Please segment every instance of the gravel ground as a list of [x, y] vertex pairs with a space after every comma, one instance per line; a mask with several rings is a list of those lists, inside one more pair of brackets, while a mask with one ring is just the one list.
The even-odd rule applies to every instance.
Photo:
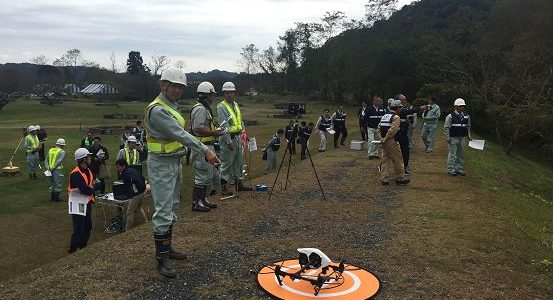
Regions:
[[[271, 202], [267, 202], [267, 195], [259, 195], [253, 202], [243, 197], [236, 201], [250, 201], [250, 207], [233, 211], [247, 218], [246, 224], [237, 228], [235, 232], [219, 237], [211, 243], [214, 248], [205, 251], [202, 257], [189, 258], [184, 262], [175, 262], [179, 274], [176, 279], [155, 278], [136, 287], [131, 299], [208, 299], [236, 299], [243, 298], [264, 299], [269, 297], [257, 287], [255, 275], [250, 274], [249, 270], [257, 270], [265, 264], [297, 256], [295, 248], [302, 247], [318, 247], [336, 261], [345, 259], [349, 262], [368, 269], [380, 276], [379, 265], [372, 258], [372, 253], [383, 249], [391, 231], [390, 212], [396, 204], [395, 195], [395, 186], [383, 187], [377, 184], [362, 188], [352, 183], [351, 178], [357, 178], [355, 166], [361, 163], [351, 157], [333, 159], [325, 168], [317, 169], [328, 201], [322, 201], [321, 192], [314, 177], [311, 165], [305, 163], [300, 167], [291, 167], [290, 185], [286, 190], [282, 189], [286, 172], [282, 172]], [[363, 164], [376, 164], [364, 160]], [[259, 213], [251, 213], [255, 209]]]

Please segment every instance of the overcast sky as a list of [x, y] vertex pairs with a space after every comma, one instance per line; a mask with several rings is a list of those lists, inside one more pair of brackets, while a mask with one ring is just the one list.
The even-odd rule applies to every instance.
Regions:
[[[138, 50], [147, 64], [152, 55], [164, 55], [170, 57], [171, 61], [185, 60], [187, 72], [204, 71], [215, 69], [238, 71], [237, 63], [243, 46], [253, 43], [261, 50], [271, 45], [275, 47], [279, 36], [287, 29], [293, 27], [295, 22], [317, 22], [328, 11], [342, 10], [348, 18], [361, 19], [365, 13], [364, 0], [255, 0], [173, 0], [142, 1], [106, 0], [0, 0], [0, 63], [13, 62], [29, 62], [32, 57], [42, 54], [52, 61], [70, 49], [76, 48], [81, 50], [83, 58], [96, 61], [106, 68], [110, 65], [109, 55], [114, 52], [120, 69], [123, 70], [129, 51]], [[404, 4], [412, 1], [400, 0]]]

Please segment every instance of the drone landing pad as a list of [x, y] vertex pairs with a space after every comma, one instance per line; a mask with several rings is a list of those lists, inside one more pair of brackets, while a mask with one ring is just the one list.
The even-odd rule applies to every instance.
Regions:
[[[260, 287], [268, 294], [278, 299], [346, 299], [351, 300], [364, 299], [368, 299], [376, 295], [380, 289], [380, 283], [377, 277], [367, 270], [349, 264], [345, 264], [345, 270], [342, 275], [338, 280], [331, 280], [321, 288], [318, 295], [314, 295], [314, 287], [310, 282], [296, 279], [295, 281], [289, 277], [282, 277], [282, 286], [280, 285], [274, 273], [275, 265], [281, 266], [281, 270], [290, 273], [294, 273], [301, 269], [297, 259], [292, 259], [275, 263], [261, 269], [257, 276], [257, 280]], [[317, 278], [321, 270], [316, 270], [304, 271], [301, 275], [307, 278]], [[328, 276], [333, 271], [328, 271]], [[337, 266], [337, 262], [331, 264]]]

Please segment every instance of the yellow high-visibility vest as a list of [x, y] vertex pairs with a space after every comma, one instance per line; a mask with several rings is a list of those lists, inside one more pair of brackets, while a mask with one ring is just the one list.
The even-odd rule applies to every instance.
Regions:
[[[48, 153], [48, 159], [49, 167], [52, 168], [55, 164], [55, 163], [58, 159], [59, 154], [63, 151], [61, 148], [57, 147], [53, 148], [51, 148]], [[58, 171], [59, 169], [63, 169], [63, 162], [57, 167]]]
[[[148, 151], [153, 153], [162, 154], [166, 154], [173, 153], [179, 150], [184, 147], [181, 143], [173, 140], [160, 140], [153, 137], [149, 134], [148, 130], [146, 130], [146, 135], [148, 142]], [[162, 100], [158, 96], [154, 101], [150, 103], [146, 109], [145, 118], [146, 118], [148, 110], [152, 107], [156, 105], [160, 105], [166, 109], [178, 122], [184, 129], [185, 124], [185, 120], [178, 111], [175, 110], [168, 105]], [[144, 122], [148, 124], [147, 118]]]
[[27, 140], [29, 140], [31, 144], [33, 149], [29, 150], [30, 149], [27, 149], [26, 153], [31, 153], [33, 150], [38, 148], [39, 144], [39, 140], [37, 136], [35, 135], [28, 134], [26, 137]]
[[[205, 143], [213, 141], [217, 140], [215, 136], [208, 136], [204, 137], [202, 136], [197, 136], [200, 142]], [[209, 111], [208, 109], [208, 118], [210, 122], [210, 128], [212, 131], [216, 130], [216, 127], [213, 121], [213, 117]], [[203, 107], [204, 106], [200, 103], [196, 103], [191, 109], [191, 113], [194, 108], [199, 106]]]
[[238, 105], [236, 101], [234, 103], [234, 107], [236, 111], [236, 114], [229, 104], [225, 99], [221, 103], [226, 109], [231, 117], [232, 117], [232, 124], [229, 128], [229, 132], [235, 134], [241, 133], [243, 129], [242, 126], [242, 119], [241, 112]]
[[130, 157], [130, 153], [129, 148], [124, 148], [125, 155], [126, 161], [128, 165], [138, 165], [138, 151], [135, 149], [133, 149], [133, 160], [131, 161]]

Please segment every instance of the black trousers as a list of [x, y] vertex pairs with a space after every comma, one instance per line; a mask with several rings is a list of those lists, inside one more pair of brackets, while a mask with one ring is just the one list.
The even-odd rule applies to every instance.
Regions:
[[339, 127], [334, 128], [335, 132], [334, 137], [334, 143], [335, 147], [337, 146], [337, 142], [340, 136], [342, 135], [341, 142], [343, 145], [348, 135], [346, 126], [341, 126]]
[[296, 137], [292, 137], [289, 141], [287, 147], [291, 154], [294, 155], [296, 154]]
[[307, 150], [307, 140], [302, 140], [301, 138], [300, 142], [301, 146], [301, 159], [305, 159], [306, 158]]
[[399, 134], [398, 142], [399, 142], [403, 159], [404, 167], [405, 168], [407, 168], [409, 163], [409, 142], [408, 138], [407, 133], [401, 134], [403, 133]]
[[39, 163], [41, 163], [45, 161], [45, 148], [44, 143], [42, 143], [39, 148], [38, 150], [39, 158]]
[[91, 216], [92, 206], [90, 202], [87, 205], [87, 211], [86, 216], [72, 214], [73, 232], [71, 236], [70, 249], [75, 250], [78, 248], [82, 248], [86, 247], [89, 239], [92, 228], [92, 220]]
[[361, 120], [359, 120], [360, 131], [361, 133], [361, 137], [363, 141], [367, 141], [368, 139], [368, 134], [367, 127], [368, 127], [365, 121]]

